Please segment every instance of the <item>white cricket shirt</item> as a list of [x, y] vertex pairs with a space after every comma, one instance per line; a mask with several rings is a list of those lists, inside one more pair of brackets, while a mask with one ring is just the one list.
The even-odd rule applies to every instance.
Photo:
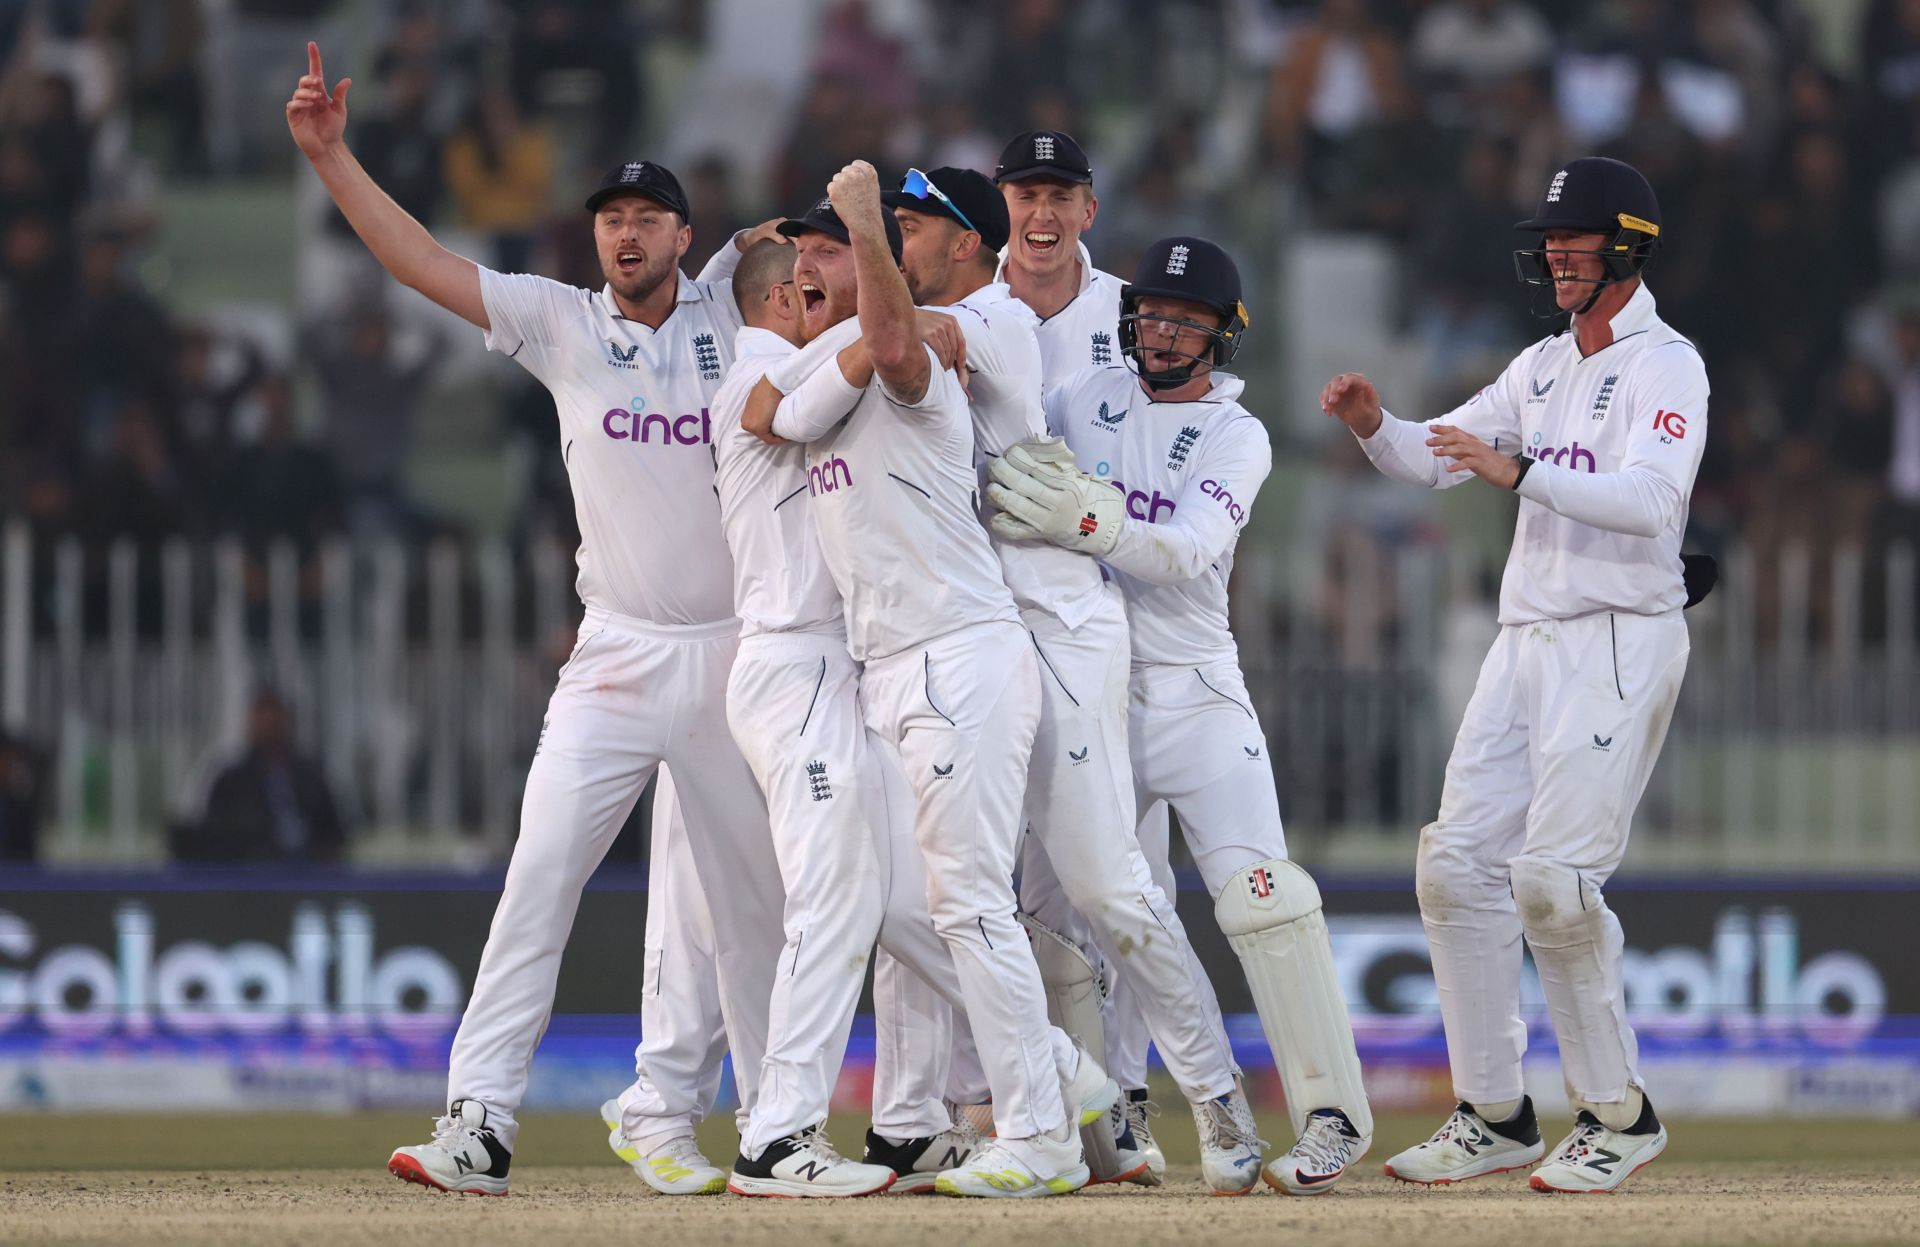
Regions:
[[1192, 402], [1152, 402], [1133, 370], [1120, 365], [1084, 370], [1056, 386], [1045, 400], [1049, 427], [1068, 441], [1081, 469], [1110, 484], [1124, 496], [1128, 520], [1105, 563], [1125, 597], [1135, 665], [1199, 665], [1238, 657], [1228, 620], [1228, 585], [1237, 540], [1273, 462], [1266, 428], [1238, 403], [1245, 384], [1240, 378], [1215, 371], [1210, 391]]
[[481, 289], [490, 325], [485, 345], [514, 359], [544, 384], [555, 400], [562, 449], [581, 535], [576, 586], [582, 603], [648, 622], [669, 625], [717, 622], [733, 615], [732, 574], [714, 491], [709, 403], [731, 362], [738, 314], [729, 294], [678, 275], [678, 302], [658, 331], [621, 315], [609, 287], [597, 293], [529, 274], [502, 274], [480, 267]]
[[805, 446], [769, 446], [740, 427], [748, 396], [770, 368], [799, 350], [776, 333], [756, 327], [742, 327], [735, 338], [736, 361], [712, 403], [714, 478], [722, 525], [734, 572], [734, 604], [743, 637], [776, 631], [844, 635], [845, 625], [841, 597], [821, 552], [813, 518]]
[[[1509, 455], [1523, 450], [1535, 460], [1521, 484], [1516, 530], [1502, 584], [1499, 620], [1503, 625], [1573, 618], [1605, 611], [1654, 615], [1684, 606], [1680, 553], [1692, 489], [1706, 441], [1709, 389], [1704, 363], [1693, 345], [1659, 319], [1653, 295], [1643, 284], [1611, 322], [1613, 344], [1583, 358], [1570, 330], [1545, 339], [1519, 354], [1494, 383], [1435, 423], [1454, 424]], [[1427, 426], [1386, 416], [1374, 436], [1361, 442], [1371, 461], [1391, 477], [1439, 488], [1474, 478], [1471, 472], [1449, 473], [1426, 445]]]
[[[1035, 329], [1041, 353], [1043, 388], [1048, 391], [1083, 368], [1125, 363], [1120, 353], [1118, 327], [1122, 279], [1095, 268], [1085, 243], [1076, 243], [1081, 275], [1079, 291], [1058, 313], [1039, 321]], [[1003, 248], [995, 282], [1005, 283], [1009, 248]]]
[[979, 514], [972, 417], [960, 381], [927, 350], [931, 373], [926, 392], [915, 404], [895, 399], [878, 377], [860, 391], [847, 384], [830, 349], [845, 336], [850, 319], [768, 373], [786, 397], [774, 432], [806, 441], [809, 484], [822, 551], [845, 603], [850, 652], [861, 661], [891, 656], [967, 626], [998, 621], [1019, 624], [1019, 616]]
[[[1047, 436], [1041, 384], [1042, 363], [1034, 331], [1039, 318], [1002, 283], [987, 284], [949, 307], [930, 309], [954, 315], [966, 341], [969, 394], [982, 498], [987, 460], [1019, 442]], [[1098, 566], [1091, 560], [1043, 541], [1010, 541], [988, 531], [1004, 577], [1018, 607], [1050, 613], [1071, 628], [1085, 622], [1098, 608], [1103, 586]]]

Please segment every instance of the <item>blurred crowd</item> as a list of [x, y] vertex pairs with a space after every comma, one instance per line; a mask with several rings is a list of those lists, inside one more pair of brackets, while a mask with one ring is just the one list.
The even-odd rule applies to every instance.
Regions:
[[[1101, 267], [1125, 274], [1147, 241], [1174, 230], [1221, 237], [1270, 308], [1282, 302], [1256, 275], [1285, 272], [1290, 245], [1322, 233], [1370, 238], [1399, 257], [1394, 332], [1430, 361], [1429, 408], [1469, 394], [1540, 330], [1512, 273], [1513, 230], [1556, 165], [1575, 154], [1615, 154], [1645, 170], [1661, 196], [1669, 245], [1651, 273], [1665, 318], [1700, 344], [1714, 384], [1712, 435], [1694, 500], [1694, 542], [1715, 551], [1742, 541], [1766, 560], [1792, 540], [1825, 552], [1920, 540], [1920, 0], [813, 0], [810, 5], [748, 0], [430, 0], [0, 0], [0, 515], [99, 550], [123, 536], [150, 548], [172, 536], [240, 538], [258, 595], [266, 548], [283, 539], [309, 557], [325, 536], [464, 538], [415, 486], [421, 409], [447, 384], [448, 326], [408, 317], [338, 217], [308, 194], [288, 236], [309, 271], [342, 277], [302, 284], [280, 347], [239, 320], [173, 305], [159, 238], [171, 189], [305, 177], [279, 118], [309, 34], [323, 38], [330, 76], [355, 75], [349, 143], [395, 200], [486, 264], [600, 285], [577, 198], [604, 167], [637, 154], [671, 153], [696, 209], [691, 274], [737, 227], [808, 203], [845, 160], [990, 168], [1006, 136], [1039, 125], [1075, 132], [1093, 154], [1101, 212], [1088, 240]], [[497, 528], [521, 540], [576, 537], [547, 395], [505, 367], [489, 373], [479, 410], [515, 481]], [[718, 37], [766, 18], [768, 39], [790, 27], [806, 12], [779, 108], [723, 125], [712, 84], [768, 76], [769, 52]], [[1374, 485], [1363, 462], [1324, 440], [1300, 457], [1356, 491]], [[1248, 371], [1273, 384], [1285, 325], [1257, 314]], [[1438, 541], [1438, 530], [1389, 507], [1373, 519], [1380, 541]], [[1359, 537], [1329, 532], [1330, 564]], [[1304, 425], [1275, 423], [1276, 440], [1302, 440]]]

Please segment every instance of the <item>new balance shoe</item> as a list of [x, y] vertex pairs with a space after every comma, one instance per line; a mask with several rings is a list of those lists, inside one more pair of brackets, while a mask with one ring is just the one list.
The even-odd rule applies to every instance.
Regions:
[[1148, 1097], [1148, 1092], [1144, 1087], [1126, 1090], [1124, 1108], [1127, 1118], [1127, 1130], [1147, 1167], [1127, 1180], [1142, 1186], [1156, 1187], [1164, 1184], [1166, 1168], [1165, 1156], [1151, 1130], [1148, 1117], [1158, 1115], [1158, 1107]]
[[1232, 1093], [1192, 1106], [1198, 1133], [1204, 1179], [1215, 1195], [1237, 1196], [1249, 1193], [1260, 1179], [1262, 1150], [1266, 1144], [1261, 1138], [1243, 1090], [1238, 1085]]
[[737, 1157], [726, 1188], [734, 1194], [748, 1196], [800, 1198], [842, 1198], [874, 1195], [885, 1191], [895, 1182], [895, 1171], [884, 1165], [853, 1161], [839, 1155], [818, 1125], [771, 1142], [757, 1158]]
[[1639, 1118], [1625, 1131], [1612, 1130], [1586, 1110], [1577, 1113], [1575, 1129], [1530, 1178], [1530, 1187], [1536, 1191], [1566, 1193], [1605, 1193], [1615, 1191], [1627, 1178], [1654, 1160], [1666, 1149], [1668, 1134], [1653, 1111], [1650, 1101], [1644, 1102]]
[[1384, 1166], [1386, 1175], [1405, 1182], [1428, 1185], [1446, 1185], [1527, 1167], [1542, 1159], [1545, 1149], [1530, 1097], [1523, 1097], [1519, 1111], [1509, 1120], [1490, 1124], [1469, 1102], [1460, 1102], [1445, 1123], [1427, 1140], [1391, 1157]]
[[1089, 1125], [1100, 1120], [1121, 1098], [1120, 1087], [1076, 1040], [1074, 1046], [1077, 1061], [1072, 1076], [1062, 1082], [1062, 1095], [1069, 1113], [1077, 1112], [1076, 1127]]
[[886, 1166], [896, 1175], [888, 1194], [931, 1194], [939, 1173], [961, 1166], [981, 1145], [981, 1136], [968, 1122], [957, 1120], [950, 1129], [938, 1135], [905, 1140], [897, 1143], [869, 1129], [863, 1159], [868, 1164]]
[[726, 1191], [727, 1175], [706, 1159], [692, 1134], [677, 1136], [644, 1152], [623, 1134], [620, 1109], [616, 1100], [608, 1100], [601, 1105], [600, 1116], [609, 1131], [609, 1145], [616, 1156], [628, 1163], [653, 1190], [664, 1195], [714, 1195]]
[[462, 1100], [452, 1103], [447, 1114], [436, 1121], [432, 1139], [425, 1144], [398, 1148], [387, 1164], [388, 1172], [405, 1181], [448, 1192], [503, 1196], [508, 1195], [508, 1173], [512, 1156], [487, 1124], [487, 1109], [476, 1101]]
[[1309, 1114], [1305, 1128], [1293, 1148], [1267, 1165], [1263, 1173], [1266, 1185], [1284, 1194], [1299, 1196], [1321, 1195], [1331, 1191], [1350, 1166], [1362, 1157], [1370, 1146], [1371, 1138], [1360, 1134], [1344, 1113], [1334, 1109], [1321, 1109]]
[[[1109, 1110], [1101, 1122], [1082, 1128], [1083, 1158], [1088, 1165], [1091, 1174], [1088, 1185], [1119, 1184], [1139, 1181], [1147, 1172], [1149, 1163], [1131, 1130], [1126, 1110], [1127, 1102], [1123, 1095]], [[1098, 1166], [1092, 1146], [1086, 1142], [1086, 1131], [1107, 1130], [1113, 1141], [1113, 1167], [1110, 1172], [1102, 1172]]]
[[986, 1198], [1032, 1198], [1068, 1194], [1086, 1185], [1091, 1174], [1084, 1162], [1077, 1128], [1070, 1121], [1055, 1132], [1021, 1140], [994, 1140], [974, 1152], [964, 1164], [937, 1175], [935, 1191], [943, 1195]]

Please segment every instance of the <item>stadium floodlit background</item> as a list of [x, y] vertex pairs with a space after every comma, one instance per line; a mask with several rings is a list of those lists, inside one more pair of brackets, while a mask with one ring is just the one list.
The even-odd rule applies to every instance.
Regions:
[[[442, 1095], [445, 1046], [478, 959], [546, 696], [572, 639], [574, 526], [547, 393], [467, 327], [384, 277], [332, 209], [287, 136], [282, 107], [316, 37], [331, 75], [355, 77], [347, 140], [376, 179], [450, 246], [487, 264], [600, 285], [580, 198], [606, 166], [643, 155], [677, 169], [694, 203], [689, 275], [740, 226], [806, 205], [845, 160], [990, 168], [1008, 135], [1038, 125], [1072, 131], [1091, 151], [1102, 209], [1087, 241], [1100, 266], [1125, 275], [1145, 242], [1178, 231], [1221, 239], [1246, 276], [1253, 325], [1240, 369], [1277, 454], [1236, 563], [1235, 628], [1271, 743], [1293, 853], [1320, 874], [1377, 1104], [1424, 1109], [1450, 1100], [1411, 879], [1414, 845], [1487, 642], [1513, 501], [1477, 485], [1436, 496], [1381, 479], [1313, 399], [1333, 371], [1369, 371], [1397, 413], [1432, 417], [1476, 390], [1541, 330], [1512, 274], [1513, 231], [1559, 161], [1597, 151], [1638, 164], [1663, 200], [1667, 247], [1650, 275], [1665, 317], [1700, 344], [1714, 387], [1709, 444], [1693, 499], [1691, 545], [1721, 559], [1722, 589], [1691, 615], [1694, 651], [1682, 703], [1612, 897], [1629, 933], [1628, 988], [1664, 1111], [1920, 1114], [1920, 967], [1911, 956], [1920, 855], [1920, 17], [1915, 0], [291, 0], [0, 0], [0, 1109], [432, 1107]], [[585, 899], [531, 1105], [589, 1109], [625, 1082], [637, 1021], [646, 801]], [[1231, 1011], [1248, 1003], [1193, 877], [1181, 902]], [[1535, 1095], [1559, 1101], [1550, 1034], [1536, 1028]], [[856, 1039], [842, 1102], [857, 1109], [869, 1047]], [[1264, 1064], [1257, 1025], [1238, 1019], [1243, 1061]]]

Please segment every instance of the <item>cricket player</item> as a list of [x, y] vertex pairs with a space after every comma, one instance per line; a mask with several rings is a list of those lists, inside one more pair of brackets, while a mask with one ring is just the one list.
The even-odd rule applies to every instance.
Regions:
[[[1044, 854], [1068, 904], [1095, 919], [1087, 927], [1114, 975], [1135, 983], [1167, 1065], [1197, 1112], [1217, 1116], [1227, 1127], [1202, 1135], [1205, 1178], [1218, 1193], [1240, 1194], [1257, 1182], [1261, 1159], [1254, 1137], [1231, 1130], [1239, 1090], [1225, 1028], [1202, 1002], [1189, 969], [1190, 944], [1173, 905], [1152, 878], [1134, 833], [1134, 797], [1126, 730], [1129, 641], [1124, 603], [1094, 561], [1042, 541], [1014, 541], [995, 535], [994, 547], [1041, 664], [1041, 713], [1024, 804], [1031, 833], [1025, 875]], [[982, 467], [1014, 445], [1044, 437], [1040, 356], [1032, 329], [1038, 318], [993, 277], [998, 251], [1008, 243], [1009, 217], [1003, 196], [986, 177], [970, 170], [943, 168], [928, 174], [910, 170], [900, 190], [884, 195], [904, 234], [903, 271], [916, 304], [951, 309], [965, 338], [975, 446]], [[1103, 1039], [1095, 970], [1070, 940], [1045, 925], [1035, 931], [1035, 949], [1055, 1023], [1096, 1053]], [[1148, 1160], [1132, 1147], [1122, 1165], [1113, 1128], [1105, 1120], [1089, 1125], [1088, 1163], [1109, 1182], [1141, 1176]], [[1115, 1150], [1103, 1175], [1093, 1153], [1102, 1145]]]
[[[1372, 1123], [1346, 1009], [1337, 982], [1318, 889], [1305, 871], [1288, 859], [1266, 740], [1249, 700], [1228, 621], [1227, 589], [1236, 541], [1272, 463], [1266, 430], [1240, 403], [1243, 382], [1225, 372], [1248, 325], [1237, 268], [1222, 249], [1205, 239], [1172, 236], [1149, 247], [1121, 297], [1120, 345], [1127, 364], [1085, 369], [1052, 389], [1046, 401], [1048, 421], [1074, 455], [1065, 459], [1054, 441], [1016, 445], [991, 466], [995, 530], [1015, 540], [1044, 540], [1102, 561], [1125, 596], [1132, 641], [1130, 740], [1138, 806], [1171, 805], [1246, 976], [1285, 1090], [1297, 1142], [1262, 1170], [1266, 1183], [1290, 1195], [1327, 1193], [1371, 1143]], [[1250, 1135], [1254, 1127], [1242, 1098], [1232, 1128]], [[1195, 1106], [1201, 1137], [1220, 1126]]]
[[560, 674], [526, 784], [519, 834], [478, 974], [450, 1056], [449, 1107], [428, 1144], [396, 1150], [387, 1166], [397, 1177], [445, 1190], [504, 1195], [532, 1055], [549, 1017], [561, 957], [583, 887], [659, 763], [674, 763], [692, 857], [713, 913], [723, 1005], [743, 1102], [751, 1105], [780, 941], [778, 927], [765, 920], [785, 902], [776, 872], [738, 869], [772, 854], [764, 803], [725, 728], [723, 697], [737, 638], [728, 558], [714, 498], [706, 407], [729, 361], [738, 314], [727, 292], [689, 282], [676, 269], [691, 239], [686, 198], [670, 171], [644, 161], [614, 169], [586, 202], [607, 286], [598, 294], [528, 275], [499, 275], [445, 249], [373, 182], [343, 142], [349, 79], [328, 90], [317, 45], [308, 44], [309, 66], [285, 108], [291, 134], [349, 223], [390, 274], [485, 331], [488, 346], [519, 361], [555, 394], [561, 443], [583, 536], [577, 584], [586, 611], [572, 655]]
[[[914, 304], [889, 243], [887, 215], [873, 166], [857, 160], [834, 176], [827, 199], [781, 229], [795, 238], [811, 372], [771, 373], [748, 427], [806, 443], [809, 484], [822, 551], [845, 601], [852, 656], [864, 663], [862, 694], [868, 725], [897, 749], [916, 798], [915, 835], [926, 863], [928, 909], [948, 947], [993, 1095], [997, 1137], [935, 1182], [943, 1194], [1031, 1198], [1071, 1192], [1089, 1180], [1076, 1128], [1116, 1104], [1119, 1090], [1092, 1059], [1049, 1024], [1034, 955], [1016, 916], [1011, 881], [1021, 825], [1020, 808], [1039, 715], [1039, 665], [978, 514], [972, 419], [961, 382], [921, 340]], [[834, 327], [850, 319], [856, 325], [827, 339]]]
[[1601, 891], [1625, 852], [1629, 826], [1667, 732], [1689, 654], [1680, 545], [1707, 432], [1708, 377], [1696, 348], [1661, 320], [1643, 274], [1662, 236], [1655, 192], [1635, 168], [1607, 158], [1582, 158], [1555, 172], [1523, 230], [1541, 239], [1515, 256], [1521, 281], [1550, 291], [1571, 326], [1530, 346], [1470, 402], [1427, 426], [1392, 417], [1365, 376], [1341, 373], [1324, 387], [1321, 406], [1351, 429], [1376, 467], [1392, 478], [1441, 489], [1474, 477], [1520, 495], [1518, 523], [1499, 598], [1500, 633], [1483, 665], [1448, 763], [1438, 817], [1421, 831], [1416, 889], [1430, 947], [1459, 1107], [1431, 1139], [1391, 1158], [1385, 1171], [1410, 1183], [1451, 1183], [1531, 1165], [1544, 1155], [1540, 1128], [1521, 1078], [1527, 1030], [1519, 1015], [1523, 938], [1532, 952], [1557, 1036], [1575, 1127], [1529, 1181], [1538, 1191], [1610, 1191], [1659, 1155], [1668, 1141], [1636, 1070], [1636, 1039], [1623, 1010], [1623, 932]]
[[[1041, 319], [1036, 331], [1042, 350], [1044, 393], [1083, 368], [1113, 365], [1119, 329], [1121, 278], [1094, 267], [1082, 235], [1092, 226], [1099, 209], [1090, 161], [1073, 136], [1056, 130], [1036, 130], [1015, 136], [1002, 151], [994, 176], [1009, 211], [1010, 233], [996, 276]], [[1133, 1180], [1147, 1186], [1164, 1182], [1165, 1157], [1151, 1131], [1152, 1106], [1147, 1087], [1149, 1031], [1130, 976], [1106, 973], [1110, 994], [1103, 1008], [1104, 1064], [1126, 1098], [1118, 1147], [1123, 1158], [1137, 1152], [1148, 1167]], [[1073, 909], [1045, 853], [1029, 853], [1023, 863], [1020, 894], [1023, 908], [1097, 959], [1103, 960], [1086, 919]], [[1164, 801], [1139, 812], [1138, 838], [1155, 882], [1170, 900], [1178, 894], [1170, 860], [1170, 825]], [[1202, 965], [1192, 956], [1189, 969], [1208, 1025], [1220, 1025], [1220, 1009]], [[956, 1062], [964, 1062], [968, 1054], [963, 1035]]]

